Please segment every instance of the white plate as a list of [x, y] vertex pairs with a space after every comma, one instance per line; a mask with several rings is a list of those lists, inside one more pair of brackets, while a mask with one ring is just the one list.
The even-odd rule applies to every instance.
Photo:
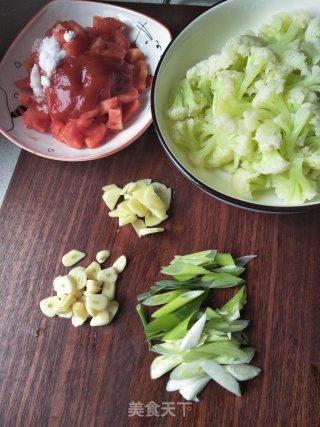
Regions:
[[154, 122], [159, 138], [169, 156], [181, 172], [195, 184], [206, 192], [227, 203], [249, 209], [270, 212], [295, 212], [318, 207], [320, 202], [320, 194], [312, 200], [301, 205], [288, 205], [276, 197], [273, 191], [263, 192], [252, 200], [241, 199], [232, 189], [230, 181], [230, 175], [218, 169], [213, 170], [203, 169], [194, 166], [188, 159], [184, 151], [178, 145], [173, 142], [166, 114], [174, 92], [180, 80], [184, 78], [186, 71], [198, 62], [221, 50], [228, 39], [234, 36], [243, 34], [249, 30], [257, 31], [268, 18], [280, 12], [292, 12], [296, 10], [304, 10], [315, 16], [320, 14], [320, 3], [313, 0], [228, 0], [216, 5], [189, 24], [170, 45], [160, 63], [157, 70], [153, 94], [153, 106]]
[[148, 127], [152, 120], [150, 102], [150, 87], [141, 96], [141, 110], [133, 120], [118, 134], [111, 138], [102, 146], [92, 149], [74, 149], [56, 140], [49, 134], [42, 134], [26, 127], [22, 121], [21, 117], [15, 117], [19, 104], [16, 97], [18, 92], [13, 82], [26, 76], [22, 64], [23, 60], [30, 55], [34, 40], [44, 36], [45, 31], [49, 28], [58, 20], [74, 20], [83, 26], [92, 26], [92, 19], [95, 15], [103, 17], [115, 17], [126, 23], [129, 28], [129, 41], [135, 41], [137, 46], [144, 52], [149, 68], [149, 72], [153, 75], [162, 54], [172, 38], [170, 32], [164, 25], [145, 15], [128, 9], [103, 3], [85, 1], [69, 0], [66, 1], [54, 1], [45, 6], [27, 25], [19, 34], [10, 47], [0, 64], [0, 131], [10, 140], [22, 148], [40, 156], [57, 160], [74, 161], [92, 160], [110, 155], [127, 146], [140, 136]]

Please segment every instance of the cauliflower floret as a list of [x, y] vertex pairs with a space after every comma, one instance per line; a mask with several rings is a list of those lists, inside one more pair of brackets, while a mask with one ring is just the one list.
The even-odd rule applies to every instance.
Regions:
[[298, 158], [298, 157], [293, 160], [288, 176], [282, 175], [281, 174], [272, 176], [271, 181], [276, 193], [279, 198], [285, 201], [289, 204], [303, 204], [306, 200], [311, 200], [317, 195], [316, 188], [316, 182], [310, 178], [306, 176], [303, 171], [303, 158]]
[[245, 199], [253, 199], [253, 192], [260, 190], [265, 190], [266, 186], [268, 186], [268, 181], [267, 177], [262, 175], [257, 172], [252, 171], [241, 168], [238, 168], [233, 174], [231, 179], [231, 183], [232, 187], [237, 194]]
[[169, 117], [173, 120], [183, 120], [188, 117], [192, 117], [196, 116], [203, 110], [207, 103], [205, 98], [201, 92], [192, 88], [188, 80], [184, 79], [181, 83], [177, 92], [174, 100], [172, 104], [167, 113]]
[[290, 163], [282, 157], [278, 151], [274, 149], [275, 150], [263, 152], [259, 161], [252, 162], [252, 168], [256, 171], [263, 175], [276, 174], [282, 173], [288, 170], [290, 166]]
[[280, 148], [282, 141], [282, 135], [279, 127], [270, 120], [267, 120], [257, 128], [256, 133], [254, 138], [258, 143], [259, 149], [263, 152], [268, 152]]
[[310, 17], [305, 13], [301, 11], [296, 12], [291, 14], [287, 13], [281, 13], [274, 16], [265, 24], [261, 28], [259, 35], [269, 44], [271, 49], [276, 53], [280, 55], [284, 52], [289, 44], [296, 39], [303, 38], [304, 32], [310, 21]]

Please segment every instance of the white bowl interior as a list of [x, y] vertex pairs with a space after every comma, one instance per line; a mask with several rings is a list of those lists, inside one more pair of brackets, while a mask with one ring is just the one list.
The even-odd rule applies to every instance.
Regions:
[[25, 27], [15, 40], [1, 62], [0, 67], [0, 109], [2, 113], [0, 117], [0, 129], [5, 136], [27, 150], [39, 155], [60, 160], [87, 160], [106, 156], [113, 153], [126, 146], [137, 138], [151, 124], [150, 89], [149, 87], [141, 97], [141, 109], [137, 116], [127, 125], [123, 131], [113, 137], [105, 144], [94, 149], [74, 149], [56, 140], [48, 134], [42, 134], [27, 128], [23, 123], [21, 117], [12, 118], [12, 114], [18, 106], [17, 90], [13, 82], [26, 76], [22, 63], [25, 58], [29, 56], [34, 40], [44, 36], [45, 31], [53, 25], [55, 21], [72, 19], [84, 26], [92, 26], [92, 19], [94, 15], [109, 17], [115, 17], [126, 23], [130, 29], [129, 37], [131, 41], [136, 41], [137, 46], [145, 53], [151, 74], [153, 75], [161, 56], [171, 39], [170, 32], [161, 24], [155, 20], [137, 12], [120, 7], [107, 4], [86, 1], [68, 0], [51, 2]]
[[[186, 71], [198, 62], [215, 53], [219, 53], [224, 44], [230, 37], [242, 34], [250, 30], [256, 31], [269, 17], [282, 11], [304, 10], [313, 15], [320, 14], [320, 3], [316, 4], [313, 0], [228, 0], [210, 9], [194, 21], [173, 41], [161, 63], [157, 75], [154, 91], [154, 108], [158, 126], [162, 136], [172, 154], [189, 173], [199, 181], [222, 194], [244, 202], [249, 201], [241, 198], [233, 192], [230, 183], [230, 175], [217, 169], [211, 170], [196, 168], [188, 159], [183, 150], [172, 141], [169, 124], [165, 115], [179, 81], [184, 78]], [[258, 195], [250, 202], [255, 205], [263, 205], [285, 207], [290, 207], [276, 197], [273, 191], [265, 191]], [[303, 205], [317, 205], [320, 201], [320, 195]]]

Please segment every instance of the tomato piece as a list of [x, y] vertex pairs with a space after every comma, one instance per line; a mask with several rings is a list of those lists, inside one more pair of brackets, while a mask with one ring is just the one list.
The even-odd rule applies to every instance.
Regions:
[[38, 109], [36, 104], [32, 103], [25, 112], [22, 117], [23, 121], [27, 127], [31, 128], [39, 132], [44, 133], [48, 131], [50, 127], [51, 120], [49, 115], [43, 111], [42, 111]]
[[33, 101], [31, 97], [26, 95], [19, 94], [18, 97], [18, 99], [22, 106], [26, 107], [27, 109], [33, 102]]
[[96, 37], [97, 39], [98, 35], [96, 31], [97, 30], [95, 30], [91, 27], [85, 27], [84, 29], [86, 32], [88, 38], [91, 43]]
[[145, 90], [146, 86], [146, 80], [148, 75], [148, 71], [146, 62], [143, 60], [139, 60], [134, 64], [133, 79], [133, 85], [138, 89], [139, 93], [141, 93]]
[[70, 55], [76, 56], [82, 53], [86, 50], [87, 45], [87, 41], [85, 41], [81, 38], [78, 36], [74, 36], [76, 37], [69, 42], [64, 42], [62, 46], [63, 46], [63, 49], [67, 51]]
[[122, 114], [122, 112], [120, 108], [112, 108], [114, 109], [110, 109], [108, 115], [108, 120], [106, 125], [108, 129], [115, 131], [119, 131], [123, 129]]
[[123, 62], [124, 56], [123, 52], [119, 50], [118, 51], [113, 49], [107, 49], [100, 52], [103, 57], [105, 58], [108, 65], [113, 68], [119, 68]]
[[82, 148], [85, 144], [85, 136], [77, 126], [76, 121], [74, 120], [69, 120], [67, 124], [64, 126], [62, 126], [60, 130], [58, 135], [58, 139], [67, 145], [73, 148]]
[[85, 129], [90, 127], [97, 116], [100, 115], [100, 108], [98, 107], [94, 109], [87, 112], [82, 113], [78, 119], [76, 119], [77, 126], [82, 129]]
[[139, 98], [139, 94], [138, 90], [134, 87], [132, 86], [125, 92], [118, 95], [118, 98], [119, 102], [127, 104]]
[[149, 74], [148, 73], [146, 80], [146, 88], [150, 87], [152, 84], [153, 80], [153, 76]]
[[126, 104], [123, 104], [122, 109], [122, 116], [123, 124], [125, 124], [127, 123], [134, 118], [134, 117], [140, 109], [140, 102], [138, 98], [130, 103]]
[[142, 51], [139, 50], [141, 49], [135, 48], [131, 48], [127, 51], [125, 59], [130, 63], [133, 64], [137, 62], [139, 60], [143, 60], [145, 57]]
[[120, 94], [127, 91], [132, 85], [133, 87], [133, 70], [134, 66], [124, 61], [119, 68], [112, 73], [111, 77], [110, 86], [112, 96]]
[[98, 36], [91, 40], [90, 49], [89, 47], [90, 51], [99, 52], [107, 48], [107, 43], [106, 39], [101, 36]]
[[52, 134], [54, 138], [59, 139], [59, 135], [62, 129], [65, 125], [65, 123], [60, 120], [56, 119], [55, 119], [51, 122], [50, 129]]
[[57, 28], [58, 26], [63, 24], [63, 21], [59, 20], [57, 21], [46, 31], [45, 36], [48, 37], [52, 36], [54, 32]]
[[15, 86], [20, 90], [26, 91], [30, 91], [31, 90], [30, 81], [30, 76], [23, 78], [15, 82]]
[[100, 114], [105, 114], [109, 113], [110, 109], [114, 109], [118, 108], [118, 99], [117, 97], [113, 97], [111, 98], [110, 98], [100, 102]]
[[118, 30], [113, 30], [109, 37], [109, 40], [115, 44], [118, 48], [122, 48], [126, 53], [129, 50], [130, 46], [130, 42], [126, 36], [125, 34]]
[[107, 128], [105, 124], [101, 123], [94, 123], [86, 130], [86, 134], [85, 143], [88, 148], [94, 148], [100, 145], [104, 140], [106, 136], [107, 132]]
[[33, 54], [31, 55], [23, 61], [23, 65], [25, 70], [29, 75], [32, 69], [34, 64], [34, 58]]
[[113, 31], [118, 30], [123, 30], [127, 27], [126, 24], [115, 18], [107, 17], [102, 17], [94, 16], [93, 19], [93, 28], [97, 33], [102, 34], [109, 34]]

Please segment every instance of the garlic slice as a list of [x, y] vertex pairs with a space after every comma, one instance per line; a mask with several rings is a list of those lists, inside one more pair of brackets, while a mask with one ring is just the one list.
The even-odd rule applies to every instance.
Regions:
[[62, 258], [62, 262], [65, 267], [69, 267], [72, 266], [85, 257], [86, 255], [85, 253], [75, 249], [74, 249], [66, 253]]

